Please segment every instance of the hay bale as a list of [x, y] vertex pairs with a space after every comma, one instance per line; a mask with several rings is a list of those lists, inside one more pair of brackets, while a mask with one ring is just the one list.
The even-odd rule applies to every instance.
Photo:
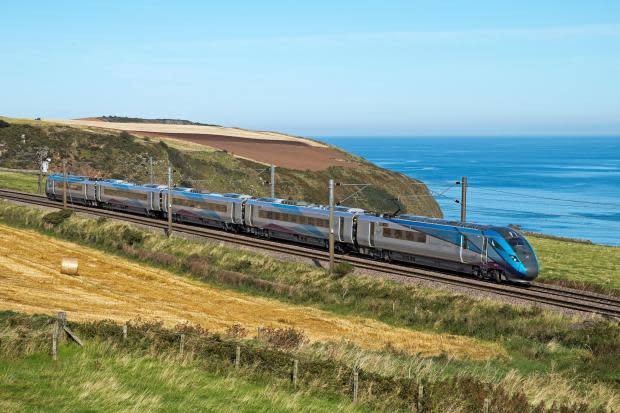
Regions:
[[78, 275], [78, 259], [76, 258], [63, 258], [61, 264], [61, 272], [62, 274], [71, 275]]

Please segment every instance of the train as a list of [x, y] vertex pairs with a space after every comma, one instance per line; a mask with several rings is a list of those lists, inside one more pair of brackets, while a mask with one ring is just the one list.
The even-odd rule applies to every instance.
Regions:
[[[355, 254], [383, 261], [409, 264], [471, 275], [480, 279], [488, 279], [500, 283], [505, 281], [529, 285], [539, 274], [539, 264], [532, 246], [521, 232], [508, 227], [468, 223], [404, 214], [380, 214], [367, 212], [362, 209], [339, 205], [334, 208], [334, 227], [335, 251], [344, 254]], [[98, 179], [71, 175], [66, 177], [67, 199], [69, 203], [93, 207], [133, 213], [155, 218], [168, 219], [168, 193], [172, 193], [172, 218], [174, 222], [193, 224], [280, 241], [307, 245], [327, 250], [329, 241], [329, 207], [305, 202], [232, 193], [211, 193], [183, 187], [174, 187], [169, 190], [166, 185], [152, 184], [137, 184], [115, 179]], [[62, 201], [64, 196], [65, 178], [61, 175], [49, 175], [45, 187], [49, 200]]]

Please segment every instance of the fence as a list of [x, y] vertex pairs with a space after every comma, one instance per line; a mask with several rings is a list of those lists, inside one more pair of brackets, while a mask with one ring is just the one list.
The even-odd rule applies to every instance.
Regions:
[[[51, 342], [52, 356], [57, 363], [60, 358], [59, 346], [69, 340], [79, 345], [88, 345], [89, 340], [105, 340], [113, 342], [116, 349], [149, 353], [155, 355], [176, 354], [187, 360], [200, 360], [202, 365], [226, 374], [232, 373], [242, 375], [246, 378], [264, 378], [281, 383], [289, 383], [291, 391], [306, 390], [348, 397], [353, 402], [388, 411], [411, 411], [420, 413], [438, 411], [457, 400], [463, 407], [463, 411], [490, 413], [513, 411], [542, 413], [559, 412], [565, 413], [591, 411], [581, 406], [553, 406], [547, 409], [544, 405], [532, 406], [522, 393], [510, 394], [501, 388], [470, 378], [457, 377], [441, 381], [425, 382], [415, 377], [386, 377], [363, 369], [358, 365], [351, 366], [333, 359], [320, 359], [295, 351], [285, 351], [269, 345], [268, 329], [259, 329], [256, 339], [252, 340], [231, 339], [191, 325], [180, 325], [173, 329], [164, 328], [161, 322], [131, 322], [121, 325], [108, 321], [84, 323], [70, 323], [67, 319], [65, 313], [61, 312], [54, 318], [37, 316], [31, 317], [16, 314], [0, 319], [0, 325], [4, 324], [21, 331], [19, 340], [36, 340], [36, 349], [50, 348], [48, 328], [52, 327]], [[22, 332], [29, 330], [33, 332], [30, 338]], [[0, 342], [5, 347], [8, 342]]]

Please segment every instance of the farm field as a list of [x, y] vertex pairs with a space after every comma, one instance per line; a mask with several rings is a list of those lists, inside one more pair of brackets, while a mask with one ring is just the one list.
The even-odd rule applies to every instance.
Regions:
[[[443, 353], [458, 358], [487, 359], [506, 355], [498, 346], [459, 336], [420, 332], [390, 327], [377, 321], [356, 317], [337, 317], [314, 308], [293, 306], [210, 287], [166, 271], [136, 264], [123, 259], [109, 256], [95, 250], [43, 236], [34, 232], [0, 225], [0, 301], [4, 309], [33, 314], [66, 310], [71, 318], [80, 321], [107, 319], [125, 321], [136, 318], [160, 320], [169, 325], [187, 322], [220, 332], [234, 323], [239, 323], [252, 332], [261, 326], [290, 327], [303, 330], [312, 341], [349, 341], [364, 348], [379, 349], [389, 344], [411, 354], [437, 355]], [[77, 257], [80, 263], [80, 275], [76, 277], [59, 273], [62, 257]]]

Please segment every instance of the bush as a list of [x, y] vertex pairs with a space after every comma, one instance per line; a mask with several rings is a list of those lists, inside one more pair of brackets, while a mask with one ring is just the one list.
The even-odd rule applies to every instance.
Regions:
[[0, 128], [4, 128], [12, 126], [11, 125], [11, 124], [1, 119], [0, 120]]
[[241, 339], [243, 338], [247, 335], [248, 331], [241, 324], [237, 323], [235, 323], [226, 328], [225, 332], [225, 336], [232, 339]]
[[274, 347], [282, 349], [291, 349], [298, 348], [306, 339], [304, 332], [293, 328], [276, 328], [268, 327], [260, 329], [260, 338], [265, 339], [268, 343]]
[[48, 225], [55, 226], [62, 224], [64, 221], [73, 215], [73, 211], [70, 209], [62, 209], [62, 210], [51, 212], [42, 217], [43, 223]]
[[121, 237], [123, 242], [127, 245], [131, 246], [142, 243], [144, 241], [145, 235], [142, 231], [131, 227], [124, 227]]
[[354, 267], [351, 263], [347, 262], [339, 262], [334, 265], [334, 270], [333, 274], [335, 278], [341, 278], [347, 275], [353, 271]]

